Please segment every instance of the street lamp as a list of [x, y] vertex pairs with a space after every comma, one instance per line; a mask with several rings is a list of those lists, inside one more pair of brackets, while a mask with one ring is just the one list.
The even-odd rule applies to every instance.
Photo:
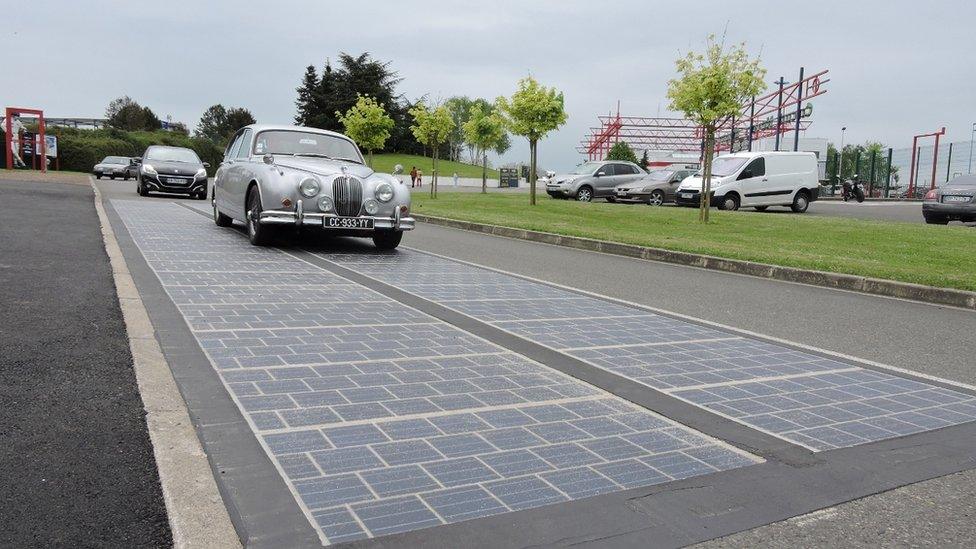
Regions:
[[969, 165], [967, 173], [970, 174], [972, 173], [973, 149], [973, 142], [976, 137], [976, 122], [974, 122], [972, 126], [972, 130], [970, 146]]
[[846, 128], [846, 126], [841, 128], [842, 135], [840, 143], [839, 155], [837, 169], [837, 173], [835, 185], [833, 194], [836, 194], [836, 184], [840, 182], [841, 175], [842, 169], [843, 151], [844, 147], [844, 139]]

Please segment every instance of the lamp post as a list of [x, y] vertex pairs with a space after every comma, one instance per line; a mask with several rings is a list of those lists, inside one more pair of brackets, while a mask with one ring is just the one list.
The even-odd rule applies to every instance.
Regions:
[[844, 141], [846, 126], [841, 128], [842, 135], [841, 138], [838, 158], [836, 179], [834, 189], [832, 194], [836, 194], [836, 186], [840, 181], [842, 170], [843, 151], [844, 147]]
[[967, 172], [968, 174], [972, 173], [973, 149], [973, 141], [976, 136], [976, 122], [974, 122], [972, 126], [972, 130], [970, 146], [969, 165]]

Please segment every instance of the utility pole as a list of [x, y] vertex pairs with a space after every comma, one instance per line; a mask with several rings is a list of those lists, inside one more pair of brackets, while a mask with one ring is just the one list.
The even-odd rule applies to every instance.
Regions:
[[973, 142], [976, 137], [976, 122], [974, 122], [972, 126], [972, 131], [970, 145], [969, 166], [966, 174], [972, 174], [973, 148]]
[[836, 179], [833, 191], [833, 194], [836, 194], [836, 186], [840, 181], [842, 173], [842, 166], [844, 146], [844, 139], [846, 128], [846, 126], [841, 128], [842, 135], [840, 143], [840, 147], [838, 153], [837, 172]]
[[951, 141], [949, 144], [947, 160], [946, 178], [945, 181], [948, 182], [950, 177], [951, 164], [953, 147], [953, 143]]
[[[748, 151], [752, 153], [752, 148], [754, 128], [755, 99], [755, 97], [753, 94], [750, 106], [749, 131], [748, 138]], [[976, 131], [976, 123], [974, 123], [974, 131]]]
[[779, 151], [780, 141], [780, 136], [782, 129], [782, 99], [783, 89], [786, 82], [782, 76], [776, 83], [779, 85], [778, 97], [777, 118], [777, 123], [775, 141], [775, 151]]
[[800, 127], [800, 123], [802, 108], [803, 82], [804, 80], [804, 67], [801, 67], [797, 84], [797, 99], [795, 124], [794, 135], [794, 145], [793, 150], [794, 152], [798, 151], [798, 146]]

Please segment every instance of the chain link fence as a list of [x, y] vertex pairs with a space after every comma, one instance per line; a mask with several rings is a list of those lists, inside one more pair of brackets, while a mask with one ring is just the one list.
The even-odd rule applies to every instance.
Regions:
[[[893, 149], [844, 151], [842, 162], [839, 154], [832, 150], [827, 159], [824, 184], [829, 194], [838, 194], [844, 180], [857, 174], [869, 196], [879, 198], [920, 198], [931, 188], [940, 186], [960, 175], [973, 173], [976, 163], [973, 153], [974, 143], [970, 140], [939, 144], [937, 159], [934, 144], [919, 146], [915, 152], [915, 187], [910, 196], [909, 189], [912, 172], [912, 147]], [[933, 160], [935, 160], [934, 182], [933, 186]]]

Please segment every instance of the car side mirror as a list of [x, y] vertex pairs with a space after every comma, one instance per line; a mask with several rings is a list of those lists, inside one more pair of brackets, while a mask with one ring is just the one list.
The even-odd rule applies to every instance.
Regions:
[[208, 162], [203, 162], [202, 164], [205, 168], [209, 168], [210, 167], [210, 163]]
[[605, 172], [601, 171], [599, 171], [595, 173], [595, 177], [601, 177], [605, 175]]
[[393, 174], [398, 175], [402, 173], [404, 168], [401, 164], [396, 164], [393, 171]]
[[265, 164], [272, 165], [274, 164], [274, 159], [273, 155], [269, 153], [270, 154], [264, 154], [262, 158], [262, 159]]
[[131, 159], [131, 163], [134, 165], [141, 164], [142, 162], [142, 158], [140, 157], [136, 157]]

